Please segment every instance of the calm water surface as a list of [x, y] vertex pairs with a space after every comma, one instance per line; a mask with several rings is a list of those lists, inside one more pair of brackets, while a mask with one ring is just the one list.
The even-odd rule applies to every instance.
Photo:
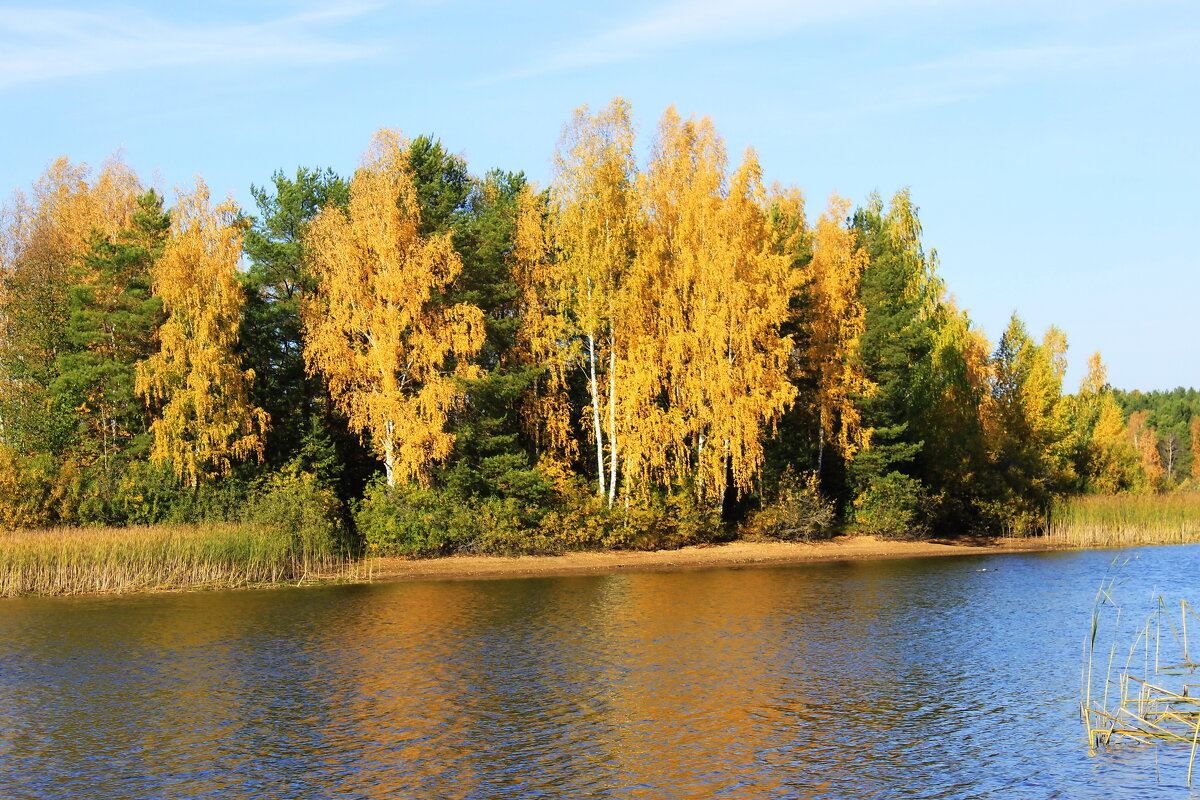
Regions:
[[[1188, 752], [1181, 748], [1120, 746], [1089, 757], [1078, 713], [1081, 653], [1093, 595], [1115, 554], [1111, 551], [826, 563], [785, 567], [124, 597], [0, 600], [0, 796], [7, 798], [873, 798], [1200, 798], [1184, 786]], [[1200, 604], [1200, 546], [1121, 550], [1135, 559], [1122, 570], [1128, 620], [1156, 594]]]

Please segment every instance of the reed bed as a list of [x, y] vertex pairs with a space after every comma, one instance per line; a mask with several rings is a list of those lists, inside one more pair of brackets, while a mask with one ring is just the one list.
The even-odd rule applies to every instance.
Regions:
[[[1099, 591], [1092, 615], [1092, 628], [1085, 661], [1082, 712], [1091, 751], [1124, 739], [1144, 743], [1166, 743], [1189, 748], [1187, 783], [1191, 787], [1200, 735], [1200, 661], [1190, 647], [1188, 637], [1189, 617], [1194, 630], [1200, 622], [1200, 615], [1183, 599], [1177, 617], [1160, 597], [1157, 607], [1134, 637], [1121, 667], [1117, 667], [1118, 647], [1116, 635], [1106, 653], [1097, 653], [1106, 611], [1113, 608], [1112, 634], [1118, 633], [1121, 611], [1112, 598], [1117, 579], [1109, 578]], [[1093, 677], [1097, 672], [1097, 654], [1108, 664], [1103, 683], [1097, 687]]]
[[1071, 498], [1056, 504], [1051, 513], [1046, 538], [1050, 543], [1066, 547], [1131, 546], [1145, 544], [1176, 544], [1200, 542], [1200, 492], [1177, 492], [1164, 494], [1089, 495]]
[[0, 531], [0, 596], [31, 594], [78, 594], [188, 588], [229, 588], [268, 583], [289, 582], [341, 574], [353, 569], [348, 558], [337, 552], [331, 542], [312, 541], [273, 525], [228, 524], [170, 525], [120, 528], [58, 528], [42, 530]]

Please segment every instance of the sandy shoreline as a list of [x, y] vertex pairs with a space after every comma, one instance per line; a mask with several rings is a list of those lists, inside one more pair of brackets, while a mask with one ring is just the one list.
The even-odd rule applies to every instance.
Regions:
[[928, 557], [1040, 551], [1060, 549], [1040, 538], [991, 540], [980, 543], [954, 543], [915, 541], [890, 541], [867, 536], [842, 536], [829, 541], [809, 544], [778, 542], [753, 542], [739, 541], [716, 545], [692, 546], [676, 550], [579, 552], [553, 556], [456, 556], [428, 559], [371, 558], [364, 566], [373, 581], [426, 580], [505, 578], [640, 571], [669, 571], [733, 566], [778, 565], [822, 561]]

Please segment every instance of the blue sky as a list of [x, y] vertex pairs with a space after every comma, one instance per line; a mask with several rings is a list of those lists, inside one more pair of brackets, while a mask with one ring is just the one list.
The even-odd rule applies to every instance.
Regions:
[[304, 164], [350, 172], [373, 131], [382, 126], [435, 135], [479, 172], [497, 166], [546, 180], [554, 143], [573, 108], [625, 96], [632, 104], [646, 143], [665, 107], [711, 116], [736, 158], [747, 145], [757, 148], [768, 179], [801, 187], [814, 220], [832, 190], [858, 201], [908, 185], [922, 210], [927, 245], [937, 249], [949, 288], [994, 341], [1015, 309], [1036, 333], [1052, 323], [1066, 330], [1071, 346], [1068, 391], [1079, 382], [1089, 353], [1101, 349], [1114, 386], [1147, 390], [1200, 385], [1197, 195], [1200, 179], [1200, 6], [1195, 0], [1007, 0], [847, 0], [807, 2], [689, 0], [568, 4], [557, 2], [216, 2], [193, 8], [167, 3], [0, 4], [0, 192], [29, 185], [59, 154], [96, 164], [118, 148], [144, 179], [168, 190], [202, 174], [213, 190], [249, 203], [249, 185]]

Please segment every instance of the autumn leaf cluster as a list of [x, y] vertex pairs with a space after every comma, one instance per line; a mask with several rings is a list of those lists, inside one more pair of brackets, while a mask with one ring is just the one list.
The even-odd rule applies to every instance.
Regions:
[[[7, 205], [0, 233], [0, 510], [15, 524], [123, 523], [217, 513], [278, 474], [308, 476], [389, 536], [429, 536], [438, 507], [459, 504], [463, 520], [485, 519], [514, 548], [606, 520], [594, 542], [617, 542], [632, 527], [678, 531], [673, 518], [759, 530], [814, 530], [817, 516], [878, 535], [1037, 529], [1056, 497], [1083, 492], [1151, 491], [1189, 485], [1200, 465], [1200, 405], [1192, 395], [1148, 396], [1113, 391], [1097, 354], [1080, 389], [1064, 394], [1067, 337], [1054, 327], [1035, 339], [1016, 315], [994, 345], [951, 298], [923, 241], [918, 209], [907, 189], [855, 205], [835, 194], [810, 224], [801, 190], [769, 181], [752, 149], [733, 162], [712, 120], [666, 111], [643, 148], [628, 103], [618, 99], [602, 110], [579, 109], [564, 127], [544, 188], [502, 169], [476, 176], [437, 140], [380, 130], [350, 177], [307, 168], [252, 188], [256, 213], [212, 201], [203, 182], [177, 192], [170, 206], [116, 159], [95, 172], [63, 158]], [[477, 532], [437, 550], [479, 545]]]

